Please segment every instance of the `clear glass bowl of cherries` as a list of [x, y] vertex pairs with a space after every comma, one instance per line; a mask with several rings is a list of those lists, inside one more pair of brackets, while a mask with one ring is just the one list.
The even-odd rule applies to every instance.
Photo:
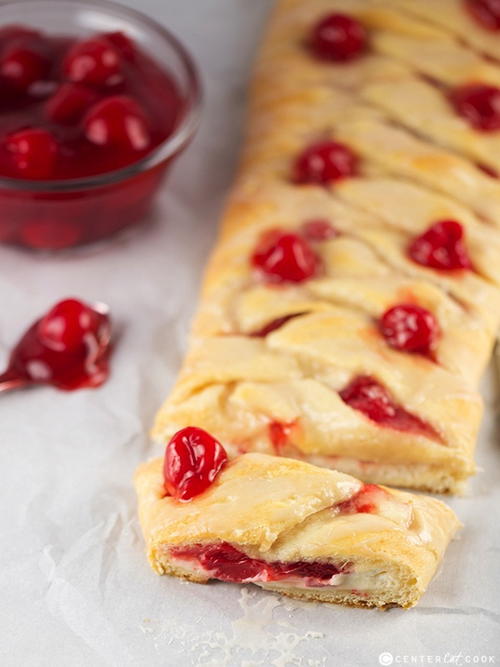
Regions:
[[155, 196], [172, 161], [188, 143], [196, 128], [199, 114], [200, 90], [196, 69], [188, 53], [170, 33], [150, 19], [130, 9], [99, 0], [14, 0], [0, 6], [0, 242], [41, 250], [61, 250], [100, 240], [147, 221]]

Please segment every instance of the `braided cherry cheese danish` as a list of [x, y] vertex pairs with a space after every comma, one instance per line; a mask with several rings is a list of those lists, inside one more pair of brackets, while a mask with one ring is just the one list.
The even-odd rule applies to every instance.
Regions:
[[230, 456], [249, 451], [293, 457], [352, 474], [368, 482], [393, 484], [441, 492], [457, 492], [475, 469], [473, 455], [482, 408], [476, 384], [491, 354], [500, 314], [500, 75], [498, 35], [500, 20], [492, 3], [456, 0], [434, 3], [411, 0], [281, 0], [274, 14], [258, 60], [251, 92], [248, 130], [240, 168], [223, 221], [220, 238], [209, 264], [187, 359], [172, 393], [158, 414], [153, 436], [161, 442], [189, 423], [205, 428], [226, 444]]
[[[223, 448], [207, 433], [195, 428], [185, 428], [167, 446], [165, 461], [158, 459], [142, 465], [135, 476], [140, 518], [150, 562], [155, 571], [205, 583], [212, 579], [238, 583], [252, 583], [291, 597], [369, 607], [413, 606], [424, 592], [459, 524], [452, 511], [438, 500], [361, 482], [345, 474], [292, 459], [255, 453], [243, 454], [228, 463]], [[188, 475], [194, 459], [197, 475], [194, 483]], [[184, 459], [190, 453], [190, 464]]]

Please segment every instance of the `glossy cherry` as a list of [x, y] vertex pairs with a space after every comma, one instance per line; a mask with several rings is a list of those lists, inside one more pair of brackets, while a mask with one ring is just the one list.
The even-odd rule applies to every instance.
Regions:
[[409, 412], [395, 402], [386, 388], [375, 379], [369, 376], [357, 376], [339, 393], [343, 401], [352, 408], [359, 411], [372, 421], [380, 425], [392, 428], [401, 431], [419, 434], [435, 439], [440, 439], [433, 427]]
[[289, 442], [289, 436], [296, 424], [295, 422], [286, 423], [277, 421], [272, 421], [268, 427], [270, 440], [275, 450], [276, 454], [280, 455], [282, 450]]
[[377, 510], [381, 501], [388, 497], [388, 493], [381, 487], [374, 484], [363, 484], [360, 490], [351, 498], [333, 507], [338, 513], [343, 514], [370, 513], [375, 513]]
[[138, 103], [128, 96], [121, 95], [107, 98], [96, 104], [89, 110], [84, 119], [84, 126], [87, 139], [94, 144], [104, 147], [109, 147], [113, 146], [134, 151], [144, 151], [150, 144], [150, 135], [149, 124], [144, 111]]
[[50, 384], [60, 389], [71, 390], [87, 387], [97, 387], [107, 379], [109, 373], [108, 364], [110, 349], [110, 321], [108, 308], [102, 304], [90, 305], [75, 299], [66, 299], [56, 305], [45, 315], [30, 327], [12, 351], [7, 370], [0, 378], [0, 389], [4, 383], [12, 382], [20, 386], [35, 384]]
[[450, 100], [457, 113], [466, 119], [473, 128], [485, 132], [500, 130], [500, 88], [490, 85], [478, 83], [476, 84], [470, 84], [454, 89], [450, 95]]
[[137, 55], [137, 50], [133, 41], [124, 33], [120, 31], [113, 31], [115, 32], [104, 33], [102, 36], [106, 41], [112, 44], [122, 57], [129, 61], [133, 61]]
[[227, 454], [222, 445], [212, 436], [201, 428], [193, 427], [186, 427], [177, 432], [171, 439], [167, 445], [164, 460], [164, 486], [167, 493], [179, 500], [187, 501], [205, 491], [214, 481], [228, 460]]
[[100, 87], [104, 87], [117, 84], [123, 79], [120, 54], [110, 40], [98, 37], [94, 37], [74, 44], [65, 57], [63, 64], [63, 72], [70, 81], [77, 83], [83, 83]]
[[34, 128], [19, 131], [8, 136], [6, 140], [6, 148], [12, 157], [12, 162], [19, 177], [30, 179], [47, 179], [52, 176], [55, 168], [58, 152], [58, 145], [54, 137], [48, 130]]
[[413, 261], [424, 266], [439, 270], [461, 270], [473, 268], [464, 239], [465, 235], [463, 226], [459, 222], [452, 220], [443, 220], [435, 223], [421, 235], [412, 240], [408, 248], [408, 253]]
[[465, 5], [470, 14], [479, 25], [484, 28], [491, 31], [496, 31], [500, 30], [500, 0], [465, 0]]
[[296, 561], [292, 562], [268, 561], [252, 558], [225, 541], [206, 545], [197, 544], [186, 547], [175, 547], [170, 551], [174, 557], [184, 560], [190, 560], [196, 562], [213, 577], [225, 582], [239, 583], [255, 581], [276, 581], [293, 578], [301, 578], [307, 580], [307, 584], [320, 586], [327, 585], [333, 576], [350, 571], [350, 563], [339, 565], [324, 562], [312, 561]]
[[344, 178], [356, 175], [358, 171], [358, 158], [348, 146], [334, 141], [322, 141], [307, 147], [296, 159], [293, 165], [291, 178], [294, 183], [301, 184], [311, 184], [326, 185]]
[[263, 235], [252, 257], [252, 264], [264, 274], [266, 278], [272, 282], [281, 282], [300, 283], [315, 276], [320, 266], [320, 260], [307, 241], [301, 236], [292, 232], [273, 230]]
[[300, 230], [302, 235], [308, 240], [312, 242], [320, 242], [334, 239], [340, 234], [329, 221], [324, 219], [313, 219], [303, 223]]
[[59, 123], [64, 125], [77, 123], [88, 109], [96, 102], [97, 98], [96, 92], [88, 86], [81, 84], [65, 83], [60, 86], [51, 98], [48, 99], [45, 105], [45, 110], [47, 118], [54, 123]]
[[350, 61], [359, 57], [367, 50], [367, 32], [361, 23], [350, 15], [335, 13], [325, 16], [313, 28], [310, 41], [310, 47], [315, 56], [322, 60], [337, 62], [343, 62]]
[[47, 75], [50, 65], [50, 61], [40, 48], [38, 48], [31, 43], [28, 38], [19, 38], [12, 41], [11, 45], [6, 48], [2, 53], [0, 59], [0, 76], [12, 85], [19, 91], [26, 92], [32, 84], [43, 79]]
[[379, 320], [379, 330], [389, 345], [395, 349], [407, 352], [416, 353], [425, 355], [430, 353], [435, 346], [439, 333], [439, 327], [436, 319], [432, 313], [423, 307], [413, 304], [399, 304], [387, 310]]

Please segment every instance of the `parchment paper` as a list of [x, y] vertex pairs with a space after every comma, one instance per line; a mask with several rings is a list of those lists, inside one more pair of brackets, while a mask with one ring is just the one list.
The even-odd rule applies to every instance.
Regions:
[[155, 412], [174, 377], [184, 351], [186, 330], [196, 301], [197, 286], [237, 154], [246, 80], [258, 36], [270, 3], [266, 0], [142, 0], [139, 7], [171, 27], [189, 46], [202, 68], [206, 91], [203, 125], [197, 138], [176, 167], [163, 194], [157, 224], [135, 238], [67, 257], [49, 259], [0, 246], [0, 362], [26, 325], [58, 298], [73, 295], [109, 302], [119, 334], [111, 380], [100, 390], [63, 394], [48, 388], [0, 396], [0, 501], [2, 507], [0, 565], [0, 664], [4, 667], [46, 665], [57, 667], [227, 665], [370, 665], [392, 664], [500, 664], [500, 449], [495, 432], [494, 390], [491, 383], [484, 383], [489, 407], [482, 431], [478, 459], [483, 471], [472, 483], [470, 497], [450, 501], [466, 525], [460, 540], [451, 545], [441, 572], [417, 608], [408, 612], [393, 609], [387, 613], [286, 602], [255, 588], [221, 584], [204, 587], [155, 576], [147, 566], [136, 520], [131, 478], [136, 464], [158, 452], [148, 442], [147, 432]]

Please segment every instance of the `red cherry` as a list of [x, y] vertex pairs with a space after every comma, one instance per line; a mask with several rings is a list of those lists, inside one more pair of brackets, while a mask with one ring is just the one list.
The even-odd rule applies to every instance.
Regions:
[[167, 493], [180, 500], [187, 501], [205, 491], [213, 482], [228, 460], [227, 454], [222, 446], [217, 440], [204, 430], [196, 427], [186, 427], [175, 434], [167, 445], [164, 460], [164, 485]]
[[150, 145], [150, 138], [149, 123], [141, 106], [134, 100], [127, 96], [114, 96], [105, 99], [91, 107], [84, 119], [85, 134], [89, 141], [100, 146], [115, 146], [137, 151], [145, 150]]
[[310, 45], [314, 55], [323, 60], [337, 62], [349, 61], [359, 57], [364, 53], [367, 47], [367, 34], [365, 29], [359, 21], [349, 15], [334, 13], [323, 18], [314, 26], [311, 37]]
[[57, 303], [38, 323], [38, 335], [40, 340], [45, 346], [58, 351], [66, 351], [78, 348], [89, 335], [101, 339], [107, 333], [101, 329], [108, 327], [108, 323], [103, 319], [103, 315], [92, 307], [79, 300], [72, 298]]
[[404, 409], [393, 400], [387, 389], [371, 376], [358, 376], [353, 379], [339, 394], [343, 401], [352, 408], [361, 412], [372, 421], [380, 425], [392, 428], [400, 431], [420, 434], [433, 439], [440, 440], [440, 436], [432, 426]]
[[51, 177], [54, 172], [58, 151], [58, 145], [54, 137], [48, 130], [36, 129], [30, 129], [22, 130], [8, 136], [6, 140], [6, 148], [12, 154], [12, 158], [17, 171], [21, 177], [29, 179], [46, 179]]
[[4, 79], [18, 90], [26, 92], [31, 85], [44, 78], [47, 74], [50, 64], [48, 58], [39, 50], [23, 40], [16, 41], [4, 51], [0, 59], [0, 74]]
[[455, 89], [451, 92], [450, 97], [451, 102], [457, 113], [465, 118], [473, 128], [483, 131], [495, 131], [500, 129], [500, 88], [494, 86], [483, 84], [470, 84]]
[[469, 269], [473, 268], [467, 249], [464, 243], [464, 230], [461, 224], [452, 220], [438, 221], [426, 231], [411, 242], [408, 249], [409, 256], [418, 264], [440, 270], [450, 270]]
[[411, 304], [401, 304], [388, 309], [382, 316], [379, 323], [380, 331], [390, 346], [401, 351], [423, 354], [428, 354], [434, 346], [439, 333], [439, 327], [433, 314], [425, 308]]
[[299, 283], [313, 277], [319, 269], [320, 261], [306, 240], [295, 233], [277, 230], [273, 230], [263, 235], [252, 257], [252, 264], [266, 275], [273, 282], [288, 282]]
[[64, 124], [71, 124], [79, 121], [88, 108], [95, 103], [97, 96], [93, 90], [82, 84], [63, 83], [51, 98], [46, 102], [45, 109], [46, 115], [52, 122]]
[[319, 219], [315, 219], [305, 222], [301, 227], [301, 233], [308, 241], [319, 242], [329, 240], [338, 237], [338, 232], [331, 224], [328, 220]]
[[105, 33], [102, 36], [105, 40], [109, 42], [129, 61], [133, 61], [137, 53], [135, 45], [132, 39], [127, 36], [124, 32], [116, 31], [115, 32]]
[[496, 31], [500, 30], [500, 0], [465, 0], [465, 5], [470, 14], [482, 28], [492, 31]]
[[[102, 305], [92, 307], [74, 300], [66, 300], [57, 305], [46, 315], [32, 325], [24, 334], [11, 353], [7, 373], [10, 377], [18, 379], [21, 385], [40, 384], [49, 384], [64, 390], [73, 390], [85, 387], [98, 387], [107, 379], [109, 373], [108, 362], [110, 350], [110, 321], [107, 308]], [[89, 312], [88, 321], [81, 315], [86, 308]]]
[[324, 141], [308, 147], [296, 159], [292, 169], [292, 181], [299, 184], [317, 184], [324, 185], [356, 174], [358, 170], [358, 157], [345, 145], [332, 141]]
[[92, 38], [76, 43], [68, 52], [63, 63], [63, 70], [66, 77], [71, 81], [77, 83], [84, 83], [99, 86], [106, 86], [118, 84], [122, 79], [120, 54], [110, 41], [102, 38]]

